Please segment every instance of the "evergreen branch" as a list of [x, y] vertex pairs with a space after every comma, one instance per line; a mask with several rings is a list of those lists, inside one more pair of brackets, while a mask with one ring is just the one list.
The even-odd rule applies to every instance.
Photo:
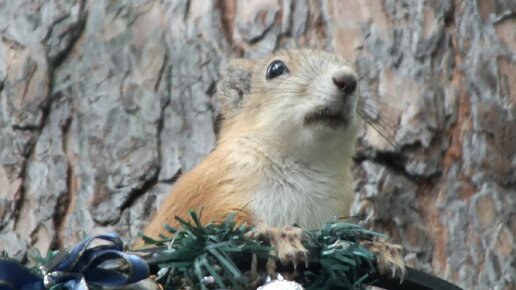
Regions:
[[[191, 283], [202, 289], [213, 288], [242, 288], [255, 286], [250, 278], [252, 274], [261, 278], [262, 284], [267, 274], [264, 266], [259, 273], [251, 273], [251, 267], [252, 255], [256, 255], [259, 264], [263, 266], [271, 256], [271, 247], [258, 240], [251, 239], [247, 234], [251, 227], [236, 224], [234, 213], [218, 224], [210, 223], [202, 226], [199, 216], [194, 212], [190, 212], [190, 219], [186, 220], [176, 217], [181, 227], [177, 229], [165, 226], [167, 232], [174, 233], [172, 237], [162, 237], [158, 240], [141, 235], [146, 244], [153, 247], [143, 250], [151, 257], [146, 259], [156, 269], [175, 277], [160, 277], [165, 281], [175, 280], [184, 283], [185, 278]], [[310, 238], [304, 241], [304, 245], [310, 252], [308, 269], [300, 269], [300, 274], [297, 280], [308, 289], [362, 289], [366, 282], [377, 276], [375, 265], [375, 256], [359, 244], [360, 241], [383, 237], [380, 234], [364, 229], [357, 225], [344, 223], [327, 223], [321, 230], [308, 233]], [[204, 282], [206, 277], [211, 277], [211, 285]], [[169, 250], [165, 255], [162, 251], [164, 245]]]

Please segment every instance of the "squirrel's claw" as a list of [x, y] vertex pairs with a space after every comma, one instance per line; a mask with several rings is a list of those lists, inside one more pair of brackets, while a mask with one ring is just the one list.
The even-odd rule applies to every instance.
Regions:
[[289, 226], [279, 228], [273, 227], [269, 227], [263, 224], [259, 224], [254, 229], [249, 232], [249, 237], [268, 242], [274, 249], [275, 253], [281, 264], [286, 265], [291, 262], [295, 268], [301, 263], [307, 263], [308, 254], [308, 250], [303, 246], [302, 241], [308, 237], [301, 228]]
[[363, 246], [373, 253], [377, 258], [377, 268], [380, 275], [386, 276], [392, 278], [397, 278], [403, 281], [406, 271], [405, 264], [402, 253], [402, 246], [397, 244], [393, 244], [389, 243], [382, 239], [377, 239], [370, 241], [362, 241], [361, 244]]

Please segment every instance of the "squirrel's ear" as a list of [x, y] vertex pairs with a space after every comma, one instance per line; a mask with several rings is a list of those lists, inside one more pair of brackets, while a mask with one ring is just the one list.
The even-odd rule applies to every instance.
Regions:
[[232, 116], [236, 115], [241, 107], [246, 95], [249, 94], [251, 87], [251, 79], [255, 64], [255, 61], [244, 59], [233, 59], [229, 64], [223, 73], [218, 85], [217, 94], [222, 106], [222, 112], [225, 118], [229, 118]]

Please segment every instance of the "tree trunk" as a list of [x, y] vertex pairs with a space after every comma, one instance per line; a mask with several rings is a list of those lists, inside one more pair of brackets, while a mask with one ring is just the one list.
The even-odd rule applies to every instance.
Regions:
[[130, 241], [147, 222], [180, 173], [189, 170], [215, 146], [216, 122], [219, 106], [213, 96], [220, 69], [233, 57], [258, 57], [284, 47], [310, 47], [336, 52], [355, 62], [361, 79], [360, 90], [372, 113], [379, 112], [378, 120], [361, 132], [355, 167], [357, 198], [352, 212], [365, 215], [365, 224], [388, 234], [407, 249], [406, 259], [411, 266], [428, 271], [468, 289], [516, 289], [516, 263], [516, 3], [512, 0], [451, 1], [395, 0], [372, 1], [290, 0], [216, 1], [198, 0], [126, 1], [90, 0], [0, 1], [0, 249], [20, 259], [32, 248], [42, 252], [74, 244], [88, 235], [117, 230]]

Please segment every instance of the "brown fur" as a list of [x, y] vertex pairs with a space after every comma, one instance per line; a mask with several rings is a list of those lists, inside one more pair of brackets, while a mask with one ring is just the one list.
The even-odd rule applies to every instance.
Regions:
[[[193, 170], [185, 174], [176, 182], [173, 192], [167, 196], [153, 220], [144, 230], [144, 234], [151, 237], [157, 237], [164, 232], [163, 225], [177, 226], [176, 215], [186, 219], [190, 210], [202, 211], [200, 218], [203, 223], [220, 221], [232, 212], [238, 212], [237, 219], [239, 223], [258, 224], [257, 228], [250, 234], [267, 240], [274, 246], [281, 261], [300, 262], [306, 258], [306, 251], [301, 242], [303, 230], [285, 226], [296, 223], [305, 228], [315, 228], [333, 217], [347, 215], [353, 198], [351, 167], [357, 128], [356, 91], [349, 93], [336, 86], [335, 76], [345, 74], [356, 79], [356, 75], [350, 63], [336, 55], [318, 51], [306, 50], [293, 51], [285, 50], [259, 60], [236, 60], [231, 62], [218, 85], [218, 97], [222, 104], [223, 121], [219, 140], [215, 150]], [[282, 60], [288, 68], [288, 72], [279, 77], [265, 78], [266, 68], [273, 61]], [[393, 269], [394, 274], [403, 273], [391, 264], [401, 264], [399, 250], [389, 257], [379, 256], [380, 269]], [[335, 120], [339, 120], [331, 126], [324, 122], [328, 116], [331, 111]], [[381, 250], [390, 250], [385, 243], [379, 243]], [[377, 252], [374, 244], [368, 246]]]
[[144, 234], [151, 237], [156, 237], [164, 232], [163, 225], [178, 226], [176, 216], [187, 218], [189, 210], [193, 210], [199, 212], [202, 210], [200, 218], [203, 223], [214, 222], [224, 219], [227, 215], [234, 212], [239, 212], [236, 218], [237, 222], [252, 224], [253, 220], [250, 214], [246, 209], [248, 197], [250, 193], [248, 189], [249, 184], [236, 187], [230, 174], [228, 174], [227, 169], [232, 167], [231, 162], [227, 159], [223, 148], [219, 148], [213, 152], [194, 170], [186, 173], [176, 182], [173, 193], [167, 196], [151, 223], [145, 229]]

